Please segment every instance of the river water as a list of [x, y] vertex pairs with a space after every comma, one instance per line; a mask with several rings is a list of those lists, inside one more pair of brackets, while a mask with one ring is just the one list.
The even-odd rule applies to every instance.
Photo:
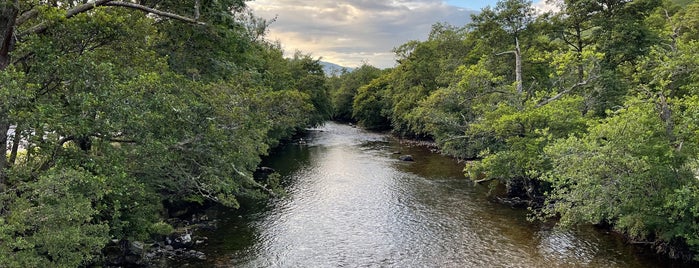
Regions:
[[[188, 265], [206, 267], [666, 267], [670, 265], [640, 252], [638, 248], [627, 245], [619, 237], [589, 227], [572, 230], [558, 230], [549, 224], [533, 223], [526, 220], [527, 210], [513, 208], [493, 202], [487, 194], [490, 189], [472, 183], [461, 174], [462, 166], [449, 158], [431, 153], [424, 148], [402, 145], [388, 135], [373, 133], [335, 123], [327, 123], [322, 127], [310, 130], [306, 144], [289, 144], [276, 152], [264, 163], [281, 173], [288, 195], [270, 202], [265, 206], [245, 212], [220, 212], [221, 223], [217, 231], [203, 234], [210, 238], [206, 246], [198, 249], [207, 253], [208, 261]], [[400, 162], [394, 151], [414, 155], [415, 162]]]

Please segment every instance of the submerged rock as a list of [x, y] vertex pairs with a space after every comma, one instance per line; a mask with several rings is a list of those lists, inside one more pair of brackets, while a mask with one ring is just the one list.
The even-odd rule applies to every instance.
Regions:
[[404, 161], [410, 162], [414, 161], [414, 159], [412, 155], [403, 155], [399, 157], [399, 160]]
[[263, 167], [258, 167], [257, 171], [261, 173], [268, 174], [270, 174], [276, 172], [276, 170], [270, 167], [269, 167], [261, 166]]

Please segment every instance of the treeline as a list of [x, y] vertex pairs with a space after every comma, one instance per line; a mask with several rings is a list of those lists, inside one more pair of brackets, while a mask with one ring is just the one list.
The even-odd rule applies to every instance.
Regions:
[[70, 1], [7, 0], [0, 3], [0, 143], [5, 153], [0, 155], [0, 267], [79, 267], [99, 263], [101, 251], [110, 240], [141, 240], [173, 231], [164, 220], [168, 204], [213, 202], [237, 208], [240, 198], [257, 198], [276, 194], [270, 182], [254, 180], [252, 174], [268, 149], [301, 129], [323, 122], [332, 113], [322, 66], [310, 56], [298, 54], [286, 60], [279, 45], [263, 40], [268, 22], [253, 15], [242, 0]]
[[329, 80], [336, 117], [357, 122], [370, 129], [390, 128], [397, 134], [408, 137], [434, 139], [445, 153], [469, 161], [464, 174], [477, 182], [497, 181], [507, 186], [508, 196], [527, 200], [533, 216], [540, 219], [557, 218], [560, 225], [593, 224], [608, 226], [629, 236], [634, 243], [648, 244], [658, 251], [683, 260], [699, 259], [699, 97], [699, 3], [690, 1], [627, 0], [560, 0], [558, 11], [538, 14], [528, 0], [504, 0], [472, 17], [472, 22], [463, 27], [435, 24], [426, 41], [411, 41], [395, 49], [398, 60], [397, 67], [383, 71], [366, 66]]

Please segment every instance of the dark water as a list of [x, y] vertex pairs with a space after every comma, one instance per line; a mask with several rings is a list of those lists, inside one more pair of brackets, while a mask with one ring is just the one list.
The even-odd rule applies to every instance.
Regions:
[[[372, 133], [333, 123], [327, 123], [324, 127], [312, 130], [305, 145], [291, 144], [276, 153], [265, 163], [283, 174], [288, 196], [272, 201], [267, 207], [238, 216], [234, 212], [221, 214], [223, 221], [217, 232], [203, 234], [209, 237], [209, 243], [200, 249], [208, 254], [208, 261], [189, 265], [205, 267], [664, 267], [670, 264], [648, 257], [616, 236], [589, 228], [564, 231], [553, 228], [549, 225], [527, 222], [525, 210], [512, 208], [490, 201], [485, 187], [474, 185], [461, 174], [462, 166], [448, 158], [432, 154], [422, 148], [410, 148], [399, 144], [386, 135]], [[394, 151], [414, 155], [416, 162], [411, 163], [398, 161]]]

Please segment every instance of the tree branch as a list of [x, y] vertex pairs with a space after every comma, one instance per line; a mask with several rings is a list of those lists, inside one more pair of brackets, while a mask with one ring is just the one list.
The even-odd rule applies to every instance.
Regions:
[[[73, 17], [78, 14], [88, 11], [95, 8], [95, 7], [103, 5], [108, 2], [113, 0], [95, 0], [94, 2], [84, 3], [86, 4], [79, 5], [67, 11], [65, 17], [67, 19]], [[47, 30], [49, 26], [45, 21], [34, 26], [19, 34], [19, 36], [23, 36], [29, 34], [36, 34], [41, 33]], [[25, 18], [29, 19], [30, 17]]]
[[[148, 13], [154, 14], [159, 16], [196, 24], [205, 25], [203, 23], [191, 18], [186, 17], [172, 13], [159, 10], [145, 6], [129, 2], [109, 0], [94, 0], [96, 1], [83, 4], [70, 9], [66, 13], [65, 18], [68, 19], [77, 15], [88, 11], [100, 6], [108, 6], [123, 7], [142, 11]], [[36, 34], [41, 33], [47, 30], [49, 26], [47, 22], [43, 22], [34, 26], [19, 34], [20, 37], [28, 34]], [[22, 15], [23, 22], [37, 15], [32, 13], [32, 11], [29, 11]]]
[[505, 52], [496, 53], [495, 56], [498, 56], [506, 54], [514, 54], [517, 52], [515, 51], [503, 51]]
[[198, 20], [176, 14], [155, 9], [145, 6], [129, 2], [115, 1], [109, 1], [103, 5], [107, 6], [111, 6], [124, 7], [142, 11], [148, 13], [154, 14], [159, 16], [178, 20], [194, 24], [205, 25], [205, 23], [197, 21]]
[[37, 8], [33, 8], [23, 13], [16, 19], [15, 24], [16, 25], [18, 26], [31, 19], [36, 17], [39, 13], [38, 9]]
[[111, 137], [103, 135], [97, 134], [93, 134], [89, 136], [104, 140], [111, 142], [118, 143], [137, 144], [138, 144], [138, 141], [137, 140], [129, 139], [120, 139], [116, 137]]
[[546, 100], [543, 101], [536, 105], [537, 108], [545, 105], [551, 102], [559, 99], [564, 95], [577, 88], [582, 86], [587, 85], [592, 78], [589, 79], [575, 84], [569, 88]]

